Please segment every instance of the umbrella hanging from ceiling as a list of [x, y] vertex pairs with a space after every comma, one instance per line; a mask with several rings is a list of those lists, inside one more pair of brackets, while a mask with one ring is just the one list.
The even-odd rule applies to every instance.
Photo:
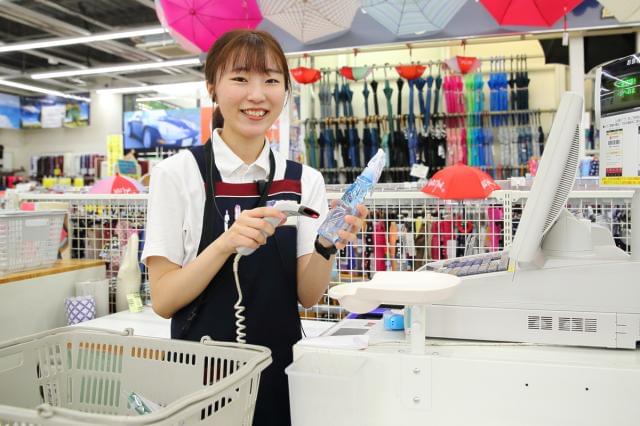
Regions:
[[398, 0], [394, 1], [382, 0], [362, 0], [362, 10], [394, 34], [401, 36], [430, 33], [441, 31], [461, 8], [467, 0]]
[[602, 5], [609, 9], [618, 21], [623, 22], [627, 22], [640, 21], [640, 3], [632, 0], [598, 0]]
[[229, 30], [242, 28], [253, 29], [263, 20], [255, 0], [245, 0], [241, 1], [231, 0], [214, 1], [206, 0], [155, 0], [156, 12], [161, 23], [178, 43], [186, 49], [194, 53], [207, 52], [216, 39]]
[[480, 0], [481, 3], [500, 25], [532, 26], [551, 27], [561, 18], [583, 1], [581, 0]]
[[360, 6], [360, 0], [257, 0], [263, 17], [289, 33], [303, 43], [314, 43], [337, 37], [349, 30], [356, 13]]

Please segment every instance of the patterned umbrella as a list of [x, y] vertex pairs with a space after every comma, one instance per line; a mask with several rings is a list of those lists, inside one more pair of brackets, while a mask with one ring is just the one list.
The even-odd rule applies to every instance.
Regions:
[[444, 28], [464, 4], [467, 0], [450, 0], [446, 1], [438, 0], [362, 0], [362, 9], [375, 20], [396, 35], [401, 36], [438, 32]]
[[303, 43], [311, 43], [323, 41], [339, 36], [349, 30], [360, 5], [360, 0], [257, 0], [259, 6], [264, 18], [286, 31]]
[[207, 52], [216, 39], [224, 33], [232, 29], [245, 28], [253, 29], [263, 20], [255, 0], [245, 0], [241, 1], [231, 0], [212, 1], [208, 0], [155, 0], [156, 12], [162, 25], [167, 28], [174, 39], [186, 49], [194, 53]]

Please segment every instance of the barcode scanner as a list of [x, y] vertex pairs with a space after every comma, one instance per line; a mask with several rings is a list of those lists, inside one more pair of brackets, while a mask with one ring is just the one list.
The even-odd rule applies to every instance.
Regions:
[[[277, 201], [272, 207], [279, 210], [288, 217], [295, 216], [309, 217], [315, 219], [319, 218], [319, 213], [310, 208], [291, 201]], [[237, 247], [237, 253], [246, 256], [251, 254], [257, 249], [253, 248], [243, 247]], [[264, 219], [275, 227], [280, 223], [280, 219], [276, 217], [264, 217]], [[258, 185], [265, 181], [257, 181]]]
[[[237, 301], [234, 305], [236, 321], [236, 341], [239, 343], [246, 343], [246, 337], [244, 321], [245, 319], [243, 313], [245, 309], [242, 303], [242, 295], [238, 272], [238, 266], [240, 258], [251, 254], [257, 249], [245, 247], [238, 247], [233, 264], [233, 270], [238, 297]], [[318, 212], [310, 208], [291, 201], [278, 201], [269, 206], [279, 210], [288, 217], [295, 216], [307, 217], [316, 219], [320, 216]], [[264, 217], [264, 219], [275, 227], [280, 223], [280, 219], [276, 217]], [[266, 186], [266, 181], [257, 181], [259, 191], [261, 183]]]

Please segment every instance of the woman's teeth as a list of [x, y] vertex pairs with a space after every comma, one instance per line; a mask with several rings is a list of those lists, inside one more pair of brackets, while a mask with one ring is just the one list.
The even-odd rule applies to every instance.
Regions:
[[256, 117], [261, 117], [265, 115], [266, 113], [266, 111], [262, 110], [243, 110], [244, 113], [251, 116]]

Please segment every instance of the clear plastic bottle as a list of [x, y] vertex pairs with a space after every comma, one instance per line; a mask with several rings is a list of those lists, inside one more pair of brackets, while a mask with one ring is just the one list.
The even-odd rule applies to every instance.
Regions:
[[333, 209], [330, 210], [327, 217], [318, 230], [318, 234], [324, 238], [334, 243], [339, 240], [338, 231], [347, 229], [349, 225], [344, 220], [346, 215], [357, 215], [356, 206], [362, 203], [364, 199], [378, 181], [385, 166], [386, 156], [383, 150], [379, 149], [375, 155], [369, 162], [364, 170], [348, 188]]

